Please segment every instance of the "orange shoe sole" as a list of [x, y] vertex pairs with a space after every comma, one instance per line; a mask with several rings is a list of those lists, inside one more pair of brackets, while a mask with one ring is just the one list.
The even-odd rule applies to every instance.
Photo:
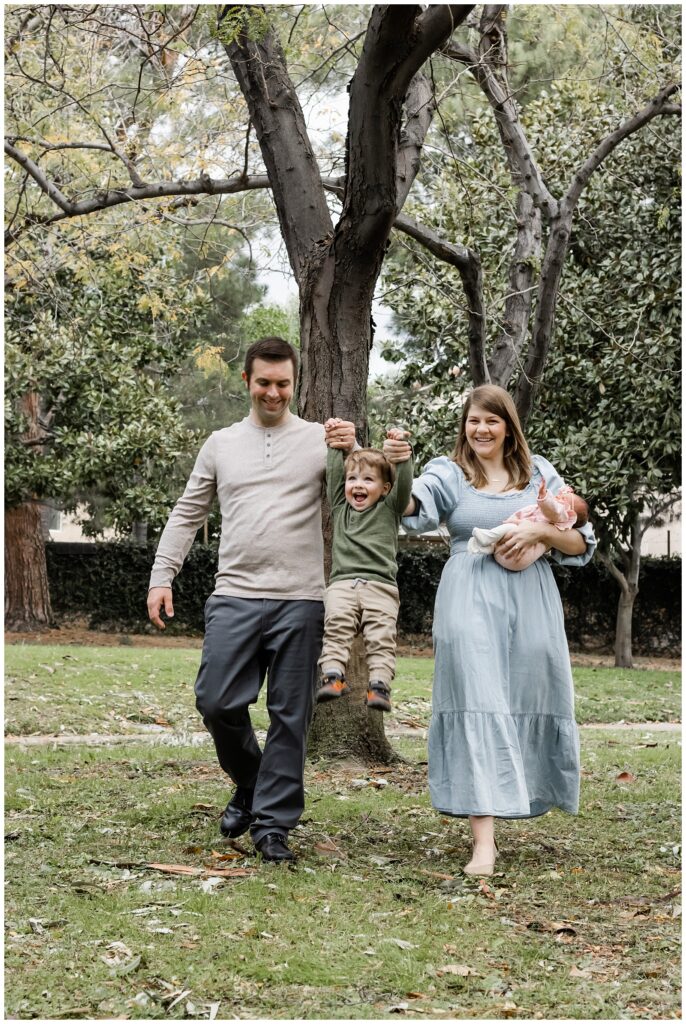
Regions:
[[391, 712], [391, 704], [390, 700], [384, 697], [376, 691], [370, 690], [367, 693], [367, 707], [380, 710], [384, 712]]
[[326, 702], [344, 695], [349, 692], [349, 688], [344, 680], [336, 680], [320, 687], [316, 695], [316, 699], [317, 703]]

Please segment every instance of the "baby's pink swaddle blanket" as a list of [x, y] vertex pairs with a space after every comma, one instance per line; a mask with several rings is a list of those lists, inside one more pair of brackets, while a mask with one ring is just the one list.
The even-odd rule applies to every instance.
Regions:
[[543, 482], [540, 488], [536, 504], [528, 505], [509, 516], [504, 522], [513, 523], [524, 521], [549, 522], [561, 530], [567, 530], [573, 527], [577, 519], [577, 514], [573, 506], [574, 492], [570, 486], [563, 486], [556, 495], [550, 493]]

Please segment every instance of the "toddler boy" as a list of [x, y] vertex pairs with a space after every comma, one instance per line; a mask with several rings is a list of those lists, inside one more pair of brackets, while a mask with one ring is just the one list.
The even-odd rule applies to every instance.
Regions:
[[[353, 639], [361, 630], [365, 644], [370, 681], [366, 701], [368, 707], [390, 712], [391, 683], [395, 673], [396, 627], [400, 596], [396, 585], [398, 530], [402, 515], [411, 495], [413, 462], [411, 458], [393, 468], [380, 450], [359, 449], [346, 456], [342, 451], [330, 447], [327, 454], [327, 494], [333, 518], [332, 570], [325, 598], [325, 617], [323, 646], [319, 664], [322, 675], [316, 698], [320, 703], [348, 693], [345, 672]], [[386, 433], [389, 438], [402, 440], [409, 436], [405, 431], [394, 428]], [[328, 429], [336, 420], [329, 420], [325, 425]]]

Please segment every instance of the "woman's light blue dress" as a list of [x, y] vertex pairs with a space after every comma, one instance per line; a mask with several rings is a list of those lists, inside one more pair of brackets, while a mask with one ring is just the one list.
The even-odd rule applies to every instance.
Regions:
[[[451, 555], [445, 565], [436, 597], [433, 630], [435, 661], [432, 716], [428, 742], [430, 795], [435, 809], [453, 816], [486, 815], [507, 818], [540, 816], [555, 806], [574, 814], [578, 809], [579, 781], [579, 740], [574, 714], [573, 684], [559, 591], [546, 557], [540, 558], [525, 570], [514, 572], [501, 567], [491, 555], [473, 555], [466, 550], [473, 527], [493, 528], [517, 510], [535, 502], [542, 477], [553, 495], [563, 486], [563, 480], [548, 461], [535, 455], [533, 478], [524, 490], [492, 495], [468, 485], [461, 469], [445, 456], [432, 460], [412, 488], [419, 505], [415, 516], [402, 518], [407, 532], [425, 532], [445, 522], [451, 538]], [[551, 557], [562, 564], [582, 566], [591, 559], [596, 543], [590, 524], [579, 529], [587, 543], [586, 553], [572, 557], [553, 550]]]

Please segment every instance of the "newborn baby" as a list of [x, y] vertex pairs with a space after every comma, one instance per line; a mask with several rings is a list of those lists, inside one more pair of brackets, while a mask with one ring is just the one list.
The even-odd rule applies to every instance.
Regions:
[[496, 543], [511, 530], [511, 525], [522, 521], [545, 522], [551, 523], [561, 530], [570, 530], [574, 525], [584, 526], [588, 519], [588, 507], [586, 502], [575, 494], [570, 486], [564, 486], [555, 496], [547, 491], [545, 481], [541, 481], [536, 503], [523, 507], [498, 526], [492, 529], [474, 528], [468, 544], [468, 551], [474, 554], [493, 554], [497, 563], [510, 571], [520, 571], [526, 568], [545, 553], [546, 547], [542, 542], [532, 546], [518, 557], [506, 556], [495, 550]]

